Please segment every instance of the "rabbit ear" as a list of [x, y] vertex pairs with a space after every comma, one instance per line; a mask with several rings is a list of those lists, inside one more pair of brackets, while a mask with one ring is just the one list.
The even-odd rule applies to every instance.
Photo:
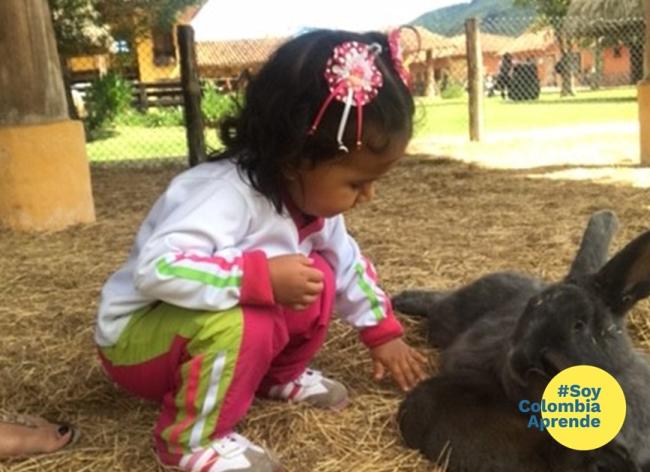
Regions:
[[597, 286], [601, 289], [606, 303], [615, 313], [622, 315], [638, 301], [650, 295], [650, 231], [647, 231], [630, 243], [614, 256], [598, 273], [595, 278]]
[[586, 275], [595, 273], [604, 265], [607, 260], [609, 246], [614, 234], [618, 227], [618, 220], [614, 213], [608, 210], [604, 210], [593, 213], [590, 218], [583, 234], [579, 250], [572, 264], [567, 278], [570, 279]]

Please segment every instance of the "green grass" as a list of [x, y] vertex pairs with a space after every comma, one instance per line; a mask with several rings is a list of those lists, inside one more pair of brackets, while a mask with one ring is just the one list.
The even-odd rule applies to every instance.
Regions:
[[[598, 91], [579, 91], [576, 96], [568, 98], [560, 98], [557, 92], [542, 93], [538, 101], [520, 102], [504, 101], [498, 96], [484, 98], [484, 120], [486, 132], [527, 130], [537, 128], [623, 121], [636, 121], [638, 114], [636, 98], [636, 87], [622, 87]], [[468, 134], [468, 107], [467, 98], [448, 100], [436, 98], [425, 98], [417, 100], [419, 108], [416, 127], [416, 137]]]
[[[531, 102], [518, 102], [504, 101], [499, 97], [485, 97], [485, 132], [526, 130], [547, 127], [637, 120], [636, 88], [631, 86], [597, 91], [579, 91], [575, 97], [561, 99], [558, 92], [542, 94], [539, 100]], [[187, 149], [185, 131], [183, 127], [172, 126], [151, 128], [130, 126], [117, 126], [111, 136], [87, 144], [87, 151], [91, 161], [145, 159], [174, 157], [186, 159]], [[461, 99], [417, 98], [416, 137], [421, 138], [430, 136], [453, 135], [468, 135], [468, 106], [466, 97]], [[212, 149], [220, 146], [215, 130], [206, 130], [206, 142]]]
[[[187, 149], [185, 128], [178, 126], [144, 127], [129, 126], [117, 126], [105, 138], [96, 140], [87, 144], [86, 149], [91, 162], [121, 160], [129, 160], [163, 158], [178, 158], [185, 159], [188, 153]], [[219, 146], [219, 141], [214, 130], [207, 129], [205, 134], [207, 145], [214, 148]]]

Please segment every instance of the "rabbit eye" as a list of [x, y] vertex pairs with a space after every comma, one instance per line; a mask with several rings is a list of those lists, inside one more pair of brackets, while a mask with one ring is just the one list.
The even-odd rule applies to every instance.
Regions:
[[581, 320], [577, 320], [574, 324], [573, 328], [575, 332], [576, 331], [581, 331], [585, 329], [586, 325], [585, 321]]

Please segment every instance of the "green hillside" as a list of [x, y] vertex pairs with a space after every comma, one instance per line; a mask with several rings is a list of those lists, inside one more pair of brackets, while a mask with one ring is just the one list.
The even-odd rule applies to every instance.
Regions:
[[481, 19], [481, 31], [489, 33], [517, 36], [528, 27], [535, 16], [535, 12], [533, 8], [514, 7], [513, 0], [474, 0], [470, 3], [460, 4], [431, 11], [413, 20], [411, 24], [425, 27], [435, 33], [452, 36], [463, 31], [465, 20], [470, 17], [476, 17]]

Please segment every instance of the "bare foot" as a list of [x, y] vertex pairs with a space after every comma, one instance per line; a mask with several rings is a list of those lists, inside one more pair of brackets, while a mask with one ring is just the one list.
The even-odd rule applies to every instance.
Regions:
[[71, 426], [51, 423], [42, 418], [24, 415], [16, 416], [17, 421], [10, 422], [0, 421], [0, 458], [14, 457], [53, 452], [66, 446], [74, 440], [75, 432]]

